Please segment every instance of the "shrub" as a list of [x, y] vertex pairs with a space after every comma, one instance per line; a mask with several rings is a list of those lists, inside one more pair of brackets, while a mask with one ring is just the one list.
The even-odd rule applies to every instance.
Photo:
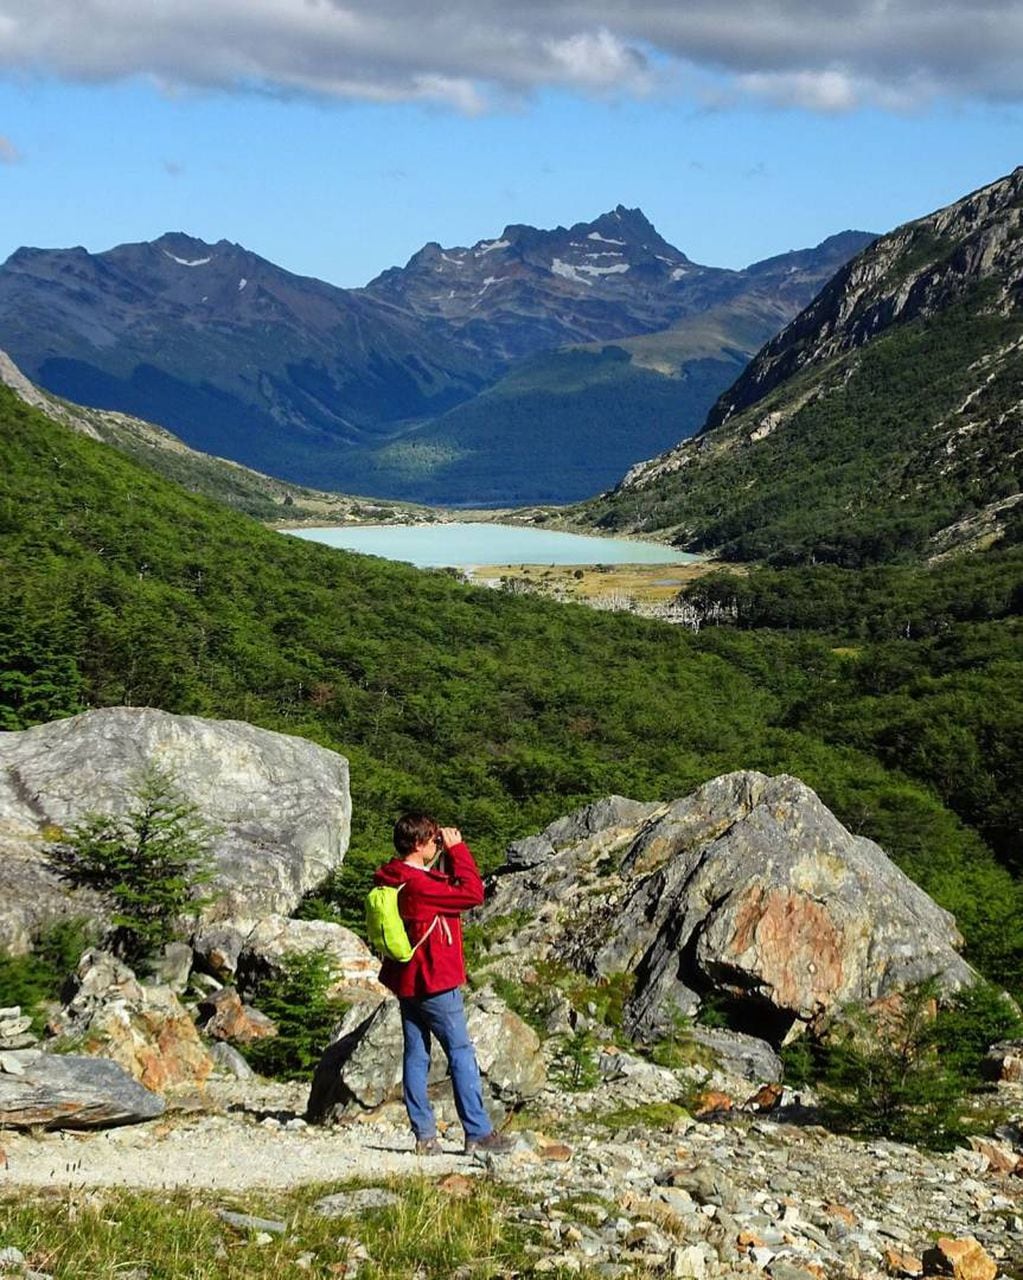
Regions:
[[937, 986], [933, 980], [916, 985], [882, 1015], [851, 1007], [820, 1053], [822, 1068], [819, 1083], [825, 1121], [833, 1127], [858, 1134], [884, 1136], [936, 1149], [949, 1149], [971, 1131], [968, 1094], [981, 1084], [980, 1063], [989, 1044], [1006, 1035], [1018, 1034], [1022, 1024], [1010, 1001], [984, 982], [955, 995], [943, 1009], [937, 1006]]
[[42, 1031], [46, 1003], [58, 999], [65, 981], [83, 952], [91, 943], [89, 922], [80, 918], [70, 918], [54, 925], [36, 940], [35, 948], [31, 953], [17, 956], [0, 954], [0, 1005], [21, 1007], [24, 1013], [32, 1015], [36, 1032]]
[[125, 815], [92, 814], [47, 847], [48, 860], [61, 876], [74, 884], [98, 891], [113, 907], [113, 949], [131, 965], [146, 960], [174, 936], [176, 920], [200, 904], [195, 889], [210, 880], [209, 848], [214, 833], [195, 807], [178, 793], [170, 776], [154, 767], [144, 772]]
[[597, 1041], [593, 1033], [585, 1029], [578, 1029], [570, 1035], [562, 1037], [551, 1064], [551, 1076], [553, 1081], [564, 1089], [573, 1092], [591, 1089], [600, 1082], [600, 1074], [596, 1056]]
[[246, 1058], [254, 1068], [264, 1075], [287, 1079], [305, 1079], [310, 1075], [330, 1041], [347, 1008], [346, 1004], [330, 992], [338, 975], [330, 957], [324, 948], [304, 953], [288, 953], [283, 957], [278, 970], [256, 983], [252, 1002], [276, 1024], [278, 1032], [276, 1037], [254, 1042], [244, 1048]]

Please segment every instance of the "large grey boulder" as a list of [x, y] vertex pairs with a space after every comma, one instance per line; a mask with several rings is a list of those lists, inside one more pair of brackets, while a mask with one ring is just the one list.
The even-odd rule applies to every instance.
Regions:
[[[390, 998], [378, 1003], [367, 1002], [351, 1008], [315, 1071], [308, 1106], [308, 1118], [319, 1122], [370, 1109], [401, 1098], [402, 1060], [402, 1034], [398, 1000]], [[498, 1119], [506, 1108], [514, 1108], [540, 1093], [547, 1077], [538, 1036], [490, 990], [466, 995], [466, 1023], [473, 1043], [492, 1118]], [[440, 1092], [448, 1070], [440, 1045], [434, 1045], [429, 1080], [433, 1096]]]
[[0, 1128], [80, 1129], [106, 1127], [141, 1122], [161, 1115], [165, 1107], [163, 1100], [138, 1083], [119, 1065], [107, 1059], [45, 1053], [32, 1049], [9, 1055], [8, 1069], [0, 1072]]
[[956, 952], [962, 942], [952, 917], [910, 881], [875, 843], [850, 833], [805, 785], [793, 777], [740, 772], [713, 779], [689, 797], [655, 808], [631, 826], [620, 821], [621, 801], [604, 831], [594, 830], [594, 805], [570, 822], [579, 835], [575, 845], [564, 839], [565, 819], [556, 825], [559, 841], [544, 833], [536, 842], [552, 846], [546, 858], [516, 856], [492, 884], [492, 892], [479, 917], [485, 927], [502, 919], [524, 921], [511, 938], [492, 948], [493, 955], [541, 957], [565, 963], [595, 977], [631, 973], [636, 984], [626, 1008], [626, 1026], [633, 1034], [652, 1040], [670, 1031], [675, 1018], [696, 1013], [707, 994], [723, 1003], [735, 1028], [777, 1043], [805, 1027], [823, 1024], [843, 1003], [875, 1001], [932, 976], [948, 991], [970, 984], [976, 976]]
[[171, 776], [177, 788], [216, 830], [212, 851], [214, 875], [206, 917], [289, 915], [303, 896], [343, 862], [351, 827], [347, 760], [307, 740], [255, 728], [245, 723], [174, 715], [149, 708], [117, 707], [93, 711], [23, 731], [0, 734], [0, 947], [24, 952], [35, 934], [62, 917], [75, 914], [104, 918], [95, 896], [72, 891], [46, 867], [42, 846], [55, 830], [70, 828], [91, 812], [121, 813], [131, 806], [134, 791], [145, 769], [154, 766]]

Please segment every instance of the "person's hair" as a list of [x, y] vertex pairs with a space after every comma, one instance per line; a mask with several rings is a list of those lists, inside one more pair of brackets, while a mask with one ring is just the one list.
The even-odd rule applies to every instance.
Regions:
[[395, 824], [393, 834], [393, 841], [395, 848], [400, 855], [407, 856], [420, 844], [434, 836], [440, 829], [435, 819], [425, 813], [413, 812], [402, 815]]

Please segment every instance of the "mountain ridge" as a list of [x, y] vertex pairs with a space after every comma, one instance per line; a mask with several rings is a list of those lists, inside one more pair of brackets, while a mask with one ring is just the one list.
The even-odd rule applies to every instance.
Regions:
[[[426, 245], [402, 268], [393, 268], [357, 291], [289, 272], [226, 238], [212, 244], [179, 231], [91, 255], [84, 249], [18, 249], [0, 269], [0, 344], [32, 381], [60, 396], [92, 407], [118, 410], [165, 426], [192, 447], [242, 463], [296, 484], [411, 499], [441, 487], [455, 502], [471, 495], [456, 488], [471, 481], [443, 468], [451, 448], [438, 449], [421, 481], [389, 460], [393, 445], [493, 387], [519, 362], [567, 345], [610, 342], [664, 331], [713, 309], [754, 310], [770, 320], [758, 330], [757, 345], [788, 320], [867, 234], [846, 232], [816, 248], [769, 260], [748, 274], [698, 266], [662, 239], [641, 211], [620, 207], [590, 222], [547, 231], [511, 223], [501, 237], [462, 251]], [[732, 342], [710, 381], [702, 378], [695, 401], [680, 361], [665, 374], [681, 382], [671, 389], [645, 379], [659, 423], [655, 434], [644, 433], [642, 404], [624, 442], [611, 405], [592, 395], [577, 404], [560, 401], [539, 450], [527, 450], [509, 491], [527, 502], [546, 492], [584, 413], [598, 470], [577, 482], [588, 487], [553, 493], [555, 499], [580, 498], [608, 484], [625, 464], [677, 438], [664, 400], [680, 402], [684, 427], [695, 426], [711, 403], [753, 350]], [[472, 452], [484, 474], [500, 476], [502, 447], [536, 416], [532, 397], [511, 408], [503, 441], [473, 427]], [[628, 395], [638, 390], [630, 373]]]

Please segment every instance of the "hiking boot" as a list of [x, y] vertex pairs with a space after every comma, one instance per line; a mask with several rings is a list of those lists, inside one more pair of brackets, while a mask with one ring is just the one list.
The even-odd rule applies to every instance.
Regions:
[[515, 1145], [512, 1138], [494, 1131], [482, 1138], [466, 1139], [463, 1154], [470, 1155], [476, 1154], [487, 1155], [502, 1155], [510, 1153]]
[[415, 1146], [415, 1154], [418, 1156], [438, 1156], [443, 1154], [442, 1148], [438, 1138], [434, 1136], [432, 1137], [417, 1139]]

